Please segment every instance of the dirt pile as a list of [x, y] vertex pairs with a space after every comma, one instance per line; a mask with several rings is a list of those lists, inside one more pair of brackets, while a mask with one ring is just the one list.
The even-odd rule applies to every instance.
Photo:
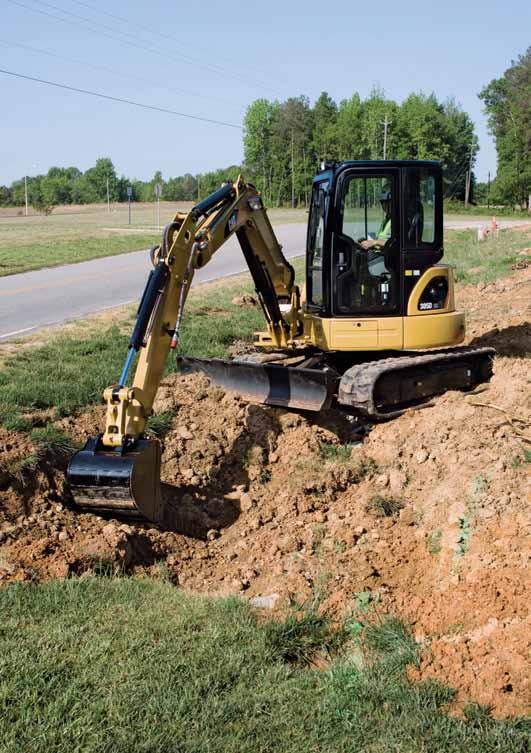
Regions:
[[[448, 393], [423, 410], [410, 411], [394, 421], [367, 428], [336, 412], [314, 417], [247, 404], [195, 377], [166, 379], [159, 392], [155, 412], [176, 414], [164, 441], [162, 480], [173, 531], [166, 531], [73, 513], [63, 481], [64, 464], [47, 457], [36, 465], [29, 461], [38, 450], [26, 436], [0, 431], [0, 582], [56, 577], [117, 569], [167, 577], [190, 591], [220, 594], [241, 593], [278, 610], [320, 596], [322, 610], [338, 615], [362, 609], [374, 613], [391, 611], [407, 619], [426, 648], [416, 678], [435, 677], [459, 689], [459, 701], [472, 699], [493, 706], [496, 716], [529, 712], [531, 693], [526, 666], [530, 620], [527, 604], [529, 543], [529, 467], [524, 436], [530, 436], [529, 359], [531, 336], [528, 313], [531, 270], [523, 268], [497, 286], [461, 288], [460, 295], [471, 315], [469, 339], [476, 344], [494, 345], [499, 352], [491, 385], [478, 395]], [[63, 420], [57, 426], [81, 441], [101, 427], [103, 412], [96, 408], [82, 416]]]

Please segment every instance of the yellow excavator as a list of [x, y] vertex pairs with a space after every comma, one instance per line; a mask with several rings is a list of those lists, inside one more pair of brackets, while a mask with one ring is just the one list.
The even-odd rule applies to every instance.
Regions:
[[[256, 354], [232, 360], [177, 358], [183, 373], [202, 372], [225, 389], [237, 392], [249, 401], [307, 411], [321, 411], [333, 406], [377, 420], [389, 418], [447, 389], [470, 390], [492, 377], [493, 349], [453, 347], [464, 341], [464, 313], [455, 310], [453, 268], [439, 263], [443, 255], [442, 171], [439, 163], [423, 161], [325, 162], [313, 181], [307, 233], [305, 287], [296, 285], [294, 270], [281, 251], [258, 191], [242, 178], [225, 184], [186, 213], [178, 212], [163, 232], [160, 245], [151, 250], [152, 268], [139, 306], [125, 364], [118, 383], [105, 389], [106, 421], [105, 432], [93, 438], [72, 459], [66, 474], [76, 503], [83, 510], [145, 519], [159, 524], [165, 519], [160, 484], [161, 445], [145, 431], [169, 352], [177, 348], [184, 308], [195, 270], [204, 267], [229, 238], [236, 235], [251, 274], [268, 327], [254, 336]], [[126, 384], [136, 353], [138, 358], [132, 385]]]

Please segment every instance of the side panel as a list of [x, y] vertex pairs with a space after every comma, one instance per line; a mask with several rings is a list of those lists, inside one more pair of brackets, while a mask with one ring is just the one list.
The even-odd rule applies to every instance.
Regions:
[[464, 313], [454, 312], [432, 314], [428, 316], [412, 316], [404, 319], [404, 349], [421, 349], [456, 345], [464, 341], [465, 329]]
[[370, 319], [347, 319], [343, 318], [323, 319], [317, 317], [307, 316], [305, 320], [305, 335], [308, 341], [317, 347], [325, 351], [344, 351], [389, 350], [399, 349], [403, 348], [403, 317], [385, 317]]

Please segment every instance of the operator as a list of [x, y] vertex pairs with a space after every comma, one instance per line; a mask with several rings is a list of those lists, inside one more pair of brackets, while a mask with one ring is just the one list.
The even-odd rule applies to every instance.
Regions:
[[373, 249], [380, 252], [391, 237], [391, 192], [389, 188], [385, 187], [382, 191], [379, 197], [384, 215], [383, 219], [375, 239], [367, 239], [361, 242], [362, 248], [366, 250]]

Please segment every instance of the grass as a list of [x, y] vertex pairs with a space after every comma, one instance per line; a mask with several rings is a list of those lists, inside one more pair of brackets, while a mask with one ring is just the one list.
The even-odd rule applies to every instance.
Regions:
[[8, 247], [0, 247], [0, 276], [10, 275], [28, 271], [51, 267], [103, 257], [111, 256], [131, 251], [146, 249], [159, 241], [159, 234], [135, 235], [86, 238], [67, 240], [60, 240]]
[[392, 498], [381, 495], [374, 495], [368, 503], [366, 508], [368, 512], [371, 512], [378, 517], [391, 517], [399, 512], [404, 506], [404, 504], [402, 500]]
[[482, 282], [489, 283], [512, 274], [511, 265], [522, 258], [517, 252], [530, 245], [531, 238], [529, 233], [521, 230], [504, 230], [499, 233], [498, 237], [481, 242], [477, 241], [477, 231], [453, 231], [445, 235], [445, 254], [444, 261], [454, 266], [458, 282], [476, 284]]
[[[249, 607], [240, 600], [217, 600], [187, 596], [167, 583], [128, 579], [92, 578], [37, 585], [18, 584], [0, 590], [1, 637], [0, 668], [0, 753], [49, 753], [122, 753], [133, 751], [156, 753], [233, 753], [324, 751], [343, 753], [350, 751], [418, 753], [525, 753], [530, 727], [524, 720], [494, 721], [485, 709], [470, 708], [468, 721], [446, 715], [444, 706], [453, 699], [453, 691], [433, 682], [414, 684], [407, 680], [405, 666], [417, 661], [418, 649], [406, 628], [392, 618], [362, 631], [346, 646], [344, 629], [335, 632], [324, 619], [308, 615], [278, 623], [256, 619]], [[318, 671], [307, 664], [315, 652], [334, 652], [342, 642], [342, 654], [331, 661], [327, 669]]]
[[351, 461], [352, 457], [352, 450], [355, 445], [352, 443], [348, 443], [342, 444], [336, 443], [322, 442], [320, 445], [320, 454], [325, 460], [329, 460], [333, 462], [345, 463]]
[[440, 553], [442, 549], [442, 529], [438, 528], [430, 534], [427, 540], [427, 546], [428, 550], [432, 555], [436, 555]]
[[[100, 402], [103, 389], [117, 380], [126, 354], [133, 321], [133, 308], [131, 314], [120, 325], [115, 324], [102, 329], [101, 325], [86, 323], [76, 333], [54, 335], [44, 344], [34, 348], [25, 347], [4, 359], [0, 371], [0, 421], [7, 429], [30, 430], [33, 421], [39, 421], [38, 411], [53, 409], [55, 417], [66, 416], [87, 405]], [[195, 290], [190, 295], [183, 324], [180, 351], [190, 356], [224, 357], [235, 340], [251, 340], [253, 332], [263, 326], [263, 317], [260, 309], [234, 306], [231, 302], [235, 295], [252, 290], [250, 283], [239, 281]], [[168, 358], [167, 373], [176, 370], [175, 359]]]

